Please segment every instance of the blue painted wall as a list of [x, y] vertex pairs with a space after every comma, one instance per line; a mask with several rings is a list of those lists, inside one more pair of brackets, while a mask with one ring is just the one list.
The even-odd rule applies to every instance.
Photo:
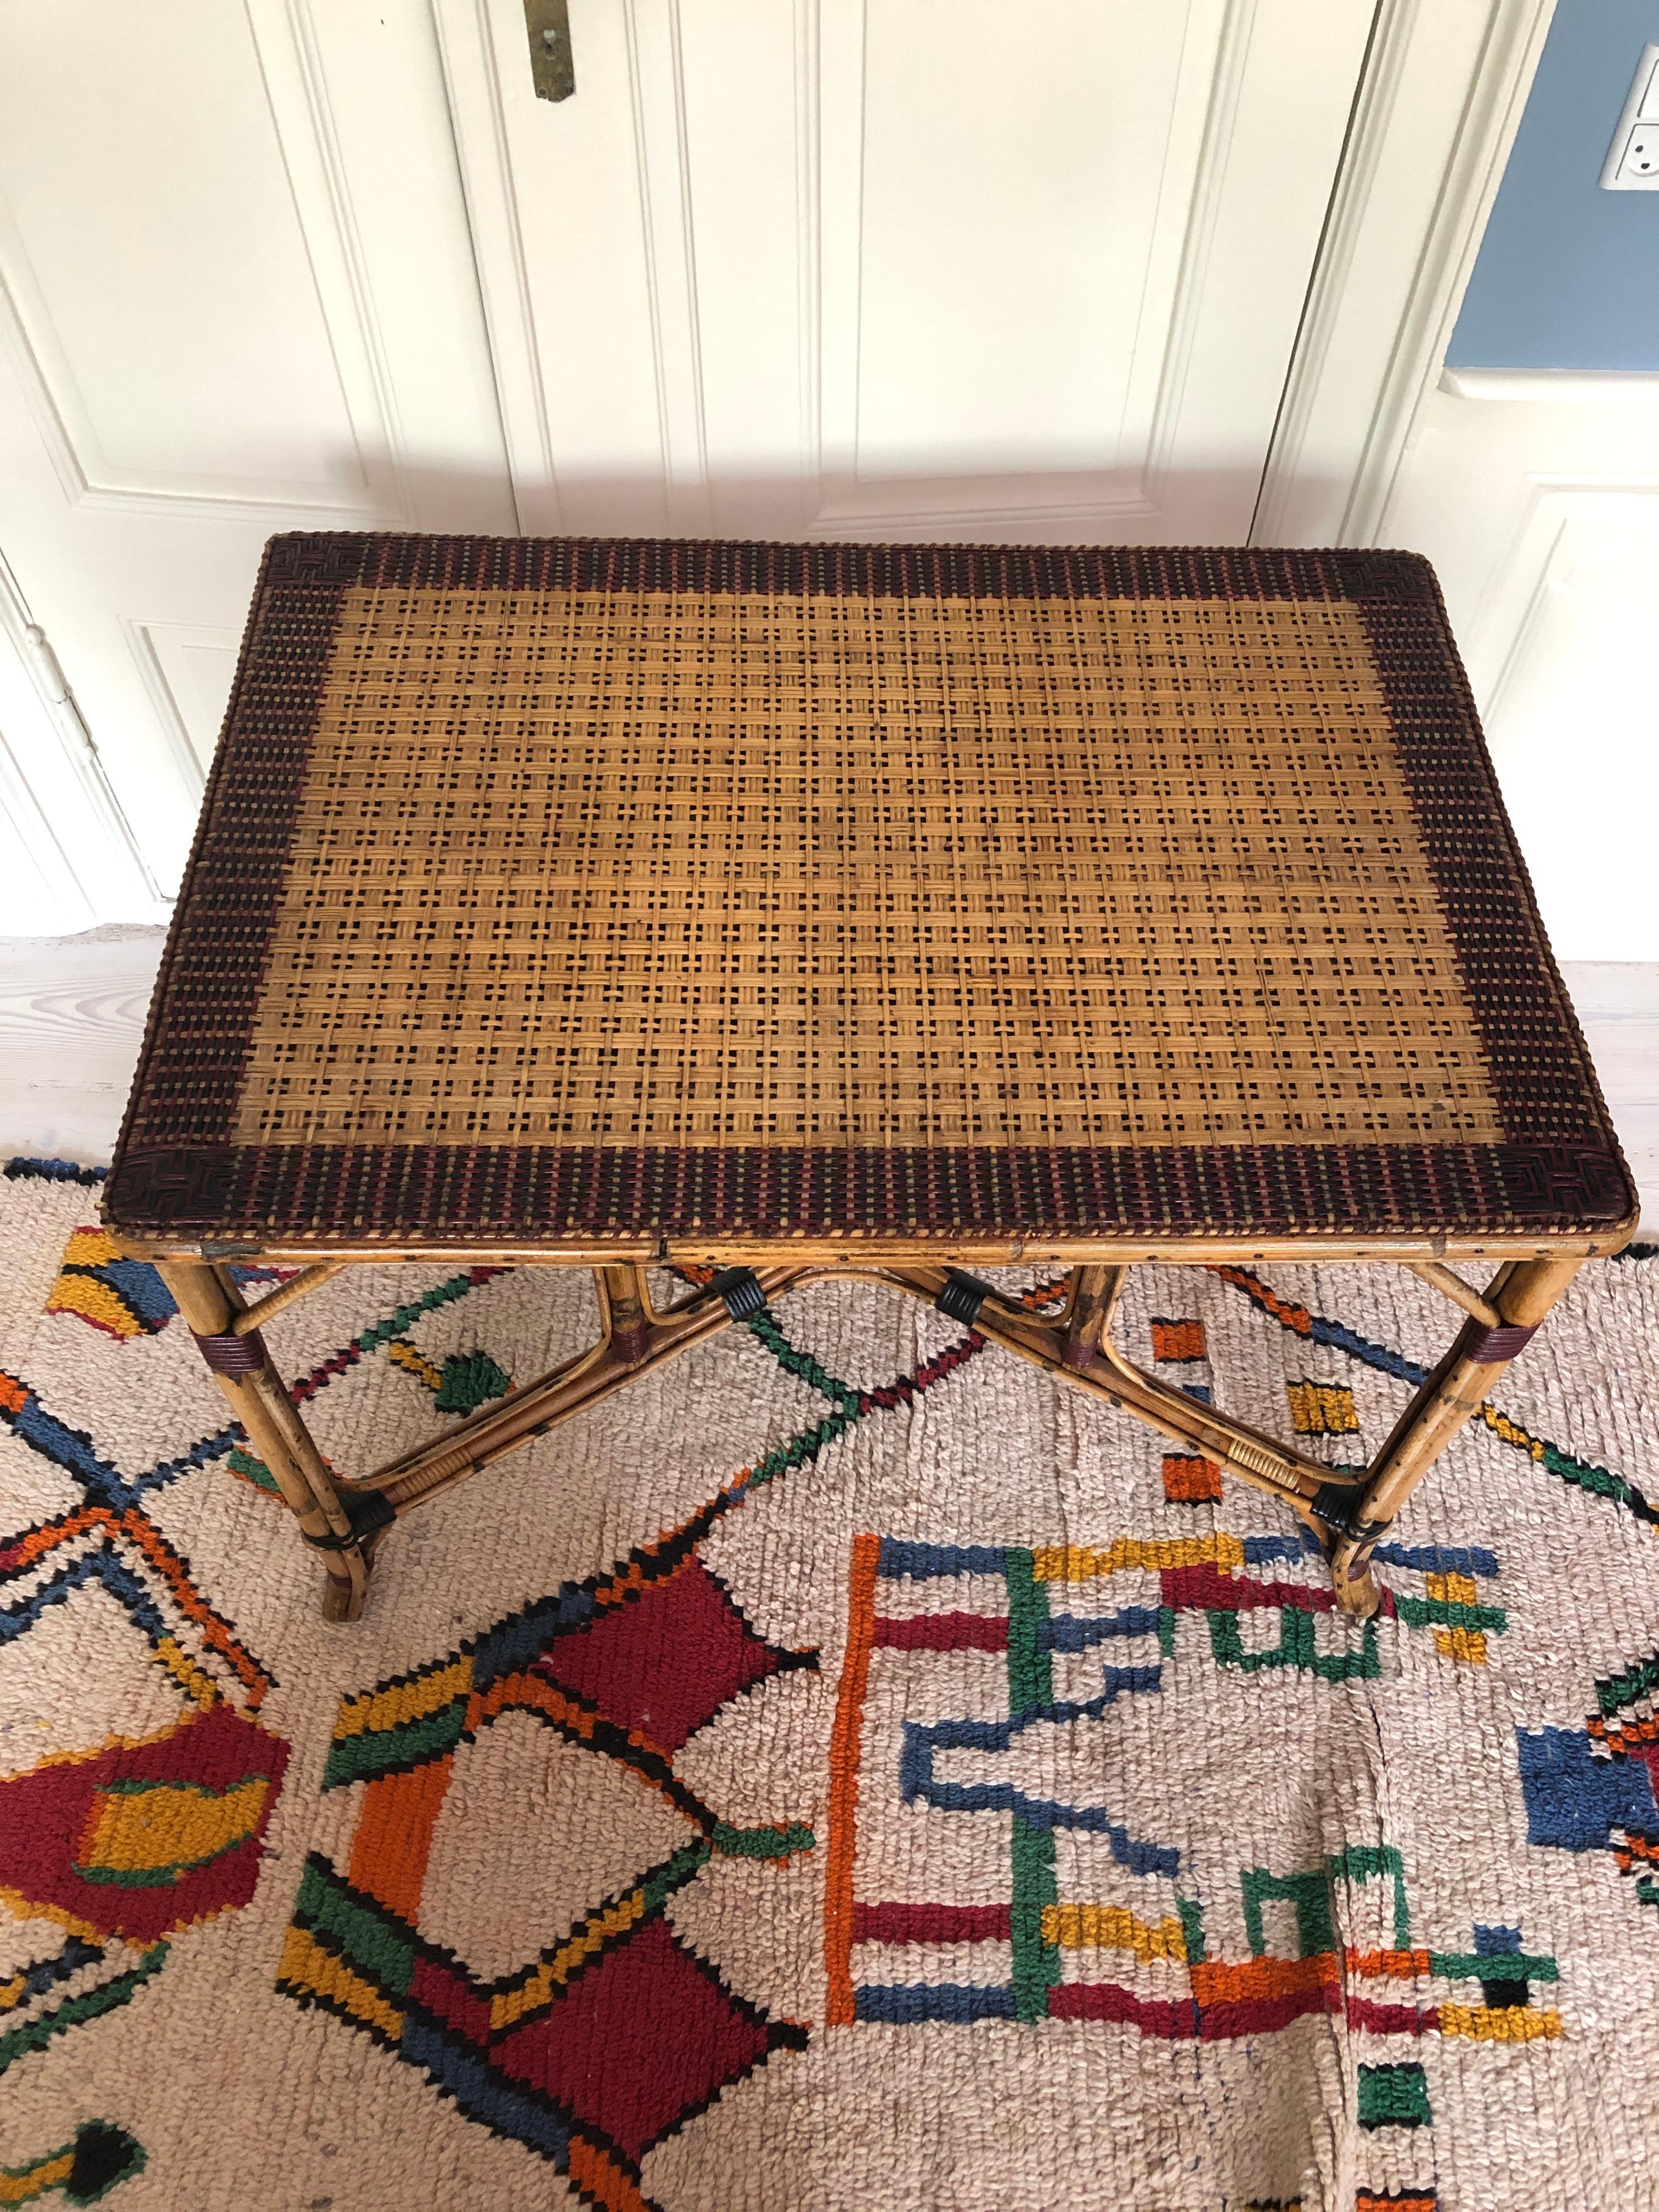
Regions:
[[1597, 180], [1644, 43], [1659, 40], [1659, 0], [1560, 0], [1448, 354], [1453, 367], [1659, 371], [1659, 192], [1607, 192]]

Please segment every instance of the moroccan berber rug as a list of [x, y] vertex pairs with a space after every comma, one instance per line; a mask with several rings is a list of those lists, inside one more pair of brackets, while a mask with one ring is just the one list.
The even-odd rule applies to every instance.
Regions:
[[[915, 1304], [849, 1285], [805, 1291], [556, 1432], [392, 1538], [362, 1625], [322, 1626], [315, 1577], [153, 1272], [111, 1255], [89, 1172], [19, 1161], [5, 1171], [0, 1317], [0, 2203], [299, 2212], [591, 2204], [678, 2212], [829, 2212], [875, 2207], [1629, 2212], [1659, 2203], [1659, 1266], [1639, 1259], [1592, 1268], [1419, 1494], [1381, 1559], [1390, 1595], [1375, 1621], [1344, 1621], [1291, 1517]], [[1448, 1327], [1435, 1293], [1394, 1271], [1272, 1267], [1139, 1273], [1121, 1333], [1143, 1363], [1341, 1462], [1374, 1450]], [[380, 1459], [540, 1370], [591, 1329], [586, 1279], [482, 1267], [347, 1273], [270, 1328], [323, 1449], [347, 1468]]]

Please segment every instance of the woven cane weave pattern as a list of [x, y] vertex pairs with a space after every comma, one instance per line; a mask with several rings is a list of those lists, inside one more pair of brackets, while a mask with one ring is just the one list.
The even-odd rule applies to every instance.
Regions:
[[273, 541], [111, 1192], [112, 1218], [127, 1227], [294, 1237], [891, 1235], [915, 1237], [1546, 1231], [1607, 1225], [1630, 1212], [1630, 1185], [1534, 912], [1429, 571], [1402, 556], [319, 537]]
[[[1382, 1546], [1376, 1619], [1339, 1619], [1322, 1563], [1279, 1505], [1170, 1456], [1158, 1437], [927, 1310], [851, 1285], [800, 1291], [536, 1443], [506, 1471], [390, 1532], [364, 1620], [343, 1632], [315, 1619], [316, 1573], [150, 1267], [112, 1256], [85, 1178], [14, 1168], [0, 1181], [3, 1669], [0, 1673], [0, 2201], [146, 2212], [604, 2205], [625, 2212], [1644, 2212], [1659, 2200], [1659, 1723], [1653, 1408], [1659, 1404], [1659, 1263], [1587, 1267]], [[1132, 1358], [1337, 1462], [1376, 1452], [1447, 1338], [1449, 1308], [1425, 1284], [1384, 1267], [1137, 1269], [1118, 1321]], [[269, 1343], [323, 1449], [343, 1472], [423, 1440], [581, 1346], [593, 1325], [589, 1283], [536, 1268], [350, 1268], [266, 1324]]]
[[1399, 771], [1362, 628], [1352, 608], [1324, 603], [1068, 602], [1057, 625], [1038, 602], [350, 591], [344, 597], [234, 1130], [236, 1141], [999, 1146], [1501, 1137], [1474, 1026]]

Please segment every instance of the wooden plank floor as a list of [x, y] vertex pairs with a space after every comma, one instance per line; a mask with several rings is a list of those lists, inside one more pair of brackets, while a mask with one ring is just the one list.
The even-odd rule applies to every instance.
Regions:
[[[0, 939], [0, 1160], [21, 1154], [104, 1164], [110, 1158], [133, 1072], [164, 934], [160, 928], [117, 926], [61, 939]], [[1563, 970], [1595, 1055], [1606, 1095], [1643, 1196], [1644, 1235], [1659, 1238], [1659, 963], [1565, 963]]]
[[108, 1164], [130, 1090], [165, 934], [161, 927], [116, 925], [65, 938], [0, 938], [0, 1159], [18, 1156], [58, 1158], [88, 1164]]

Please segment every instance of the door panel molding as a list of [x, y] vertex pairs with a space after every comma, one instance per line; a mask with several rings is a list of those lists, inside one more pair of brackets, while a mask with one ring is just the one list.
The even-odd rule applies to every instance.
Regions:
[[74, 507], [127, 515], [161, 512], [289, 527], [309, 520], [328, 526], [404, 526], [412, 519], [400, 477], [401, 449], [393, 389], [318, 46], [310, 0], [245, 0], [244, 21], [337, 380], [338, 396], [353, 442], [360, 487], [270, 477], [193, 477], [118, 465], [106, 455], [80, 388], [72, 361], [33, 273], [26, 244], [9, 210], [0, 204], [0, 321], [63, 492]]
[[[1484, 718], [1501, 737], [1506, 710], [1514, 705], [1540, 638], [1551, 595], [1567, 593], [1588, 582], [1583, 569], [1609, 567], [1608, 550], [1635, 538], [1646, 541], [1650, 559], [1626, 576], [1654, 573], [1654, 559], [1659, 556], [1659, 476], [1625, 480], [1535, 477], [1528, 481], [1491, 581], [1480, 637], [1479, 689]], [[1650, 712], [1652, 693], [1646, 670], [1642, 633], [1632, 631], [1628, 690], [1644, 719]]]
[[[1257, 11], [1256, 0], [1229, 0], [1216, 36], [1207, 72], [1208, 94], [1196, 162], [1195, 182], [1182, 228], [1177, 275], [1139, 473], [1142, 502], [1155, 507], [1173, 462], [1182, 408], [1196, 343], [1205, 283], [1227, 182], [1228, 165], [1245, 88], [1246, 70]], [[1188, 75], [1188, 54], [1182, 53], [1182, 76]]]
[[[211, 690], [228, 696], [240, 642], [240, 634], [229, 627], [121, 617], [119, 623], [170, 744], [175, 767], [186, 789], [198, 801], [223, 718], [223, 700], [205, 696]], [[191, 684], [191, 656], [212, 655], [219, 681]]]
[[[1175, 335], [1154, 363], [1157, 382], [1148, 392], [1145, 356], [1138, 345], [1122, 415], [1132, 419], [1139, 399], [1144, 434], [1138, 466], [1067, 475], [1067, 496], [1055, 498], [1053, 479], [1019, 474], [896, 478], [866, 477], [860, 469], [860, 410], [865, 370], [864, 323], [868, 0], [843, 0], [819, 19], [806, 95], [818, 118], [810, 216], [816, 278], [811, 332], [821, 352], [813, 388], [819, 413], [806, 435], [819, 454], [816, 498], [805, 533], [808, 538], [868, 539], [1005, 534], [1051, 526], [1082, 538], [1152, 516], [1155, 507], [1143, 488], [1147, 447], [1169, 411], [1163, 404], [1181, 349]], [[1140, 322], [1151, 320], [1156, 271], [1169, 264], [1177, 318], [1195, 272], [1170, 240], [1168, 206], [1163, 204], [1149, 254]], [[1202, 118], [1192, 116], [1194, 67], [1190, 31], [1182, 54], [1173, 138]], [[1255, 0], [1199, 0], [1200, 10], [1235, 18], [1254, 13]], [[1113, 441], [1121, 450], [1123, 419]], [[1190, 238], [1195, 204], [1183, 228]]]
[[857, 421], [861, 375], [867, 0], [855, 5], [836, 9], [822, 66], [819, 183], [812, 213], [814, 232], [823, 238], [824, 201], [840, 205], [842, 245], [822, 252], [816, 329], [841, 333], [835, 362], [821, 369], [820, 500], [807, 535], [860, 538], [1056, 532], [1086, 540], [1125, 527], [1133, 535], [1157, 516], [1170, 472], [1202, 310], [1202, 292], [1219, 213], [1229, 187], [1228, 165], [1243, 94], [1258, 0], [1192, 0], [1179, 61], [1164, 179], [1189, 163], [1193, 185], [1184, 202], [1163, 190], [1146, 256], [1133, 362], [1115, 434], [1116, 465], [1109, 470], [1068, 471], [1060, 496], [1054, 477], [1020, 475], [873, 481], [860, 474]]
[[1511, 397], [1471, 398], [1437, 387], [1427, 396], [1398, 479], [1391, 513], [1401, 538], [1435, 560], [1516, 834], [1534, 877], [1546, 925], [1564, 958], [1659, 958], [1659, 923], [1645, 875], [1620, 862], [1619, 836], [1641, 841], [1659, 812], [1659, 759], [1652, 748], [1651, 579], [1659, 570], [1659, 390], [1603, 398], [1589, 379], [1575, 405], [1560, 398], [1518, 404]]
[[[1253, 533], [1256, 542], [1368, 544], [1387, 534], [1401, 469], [1442, 355], [1553, 9], [1554, 0], [1378, 0], [1374, 10], [1322, 9], [1308, 23], [1323, 32], [1338, 21], [1364, 57], [1261, 487]], [[1179, 243], [1165, 343], [1138, 347], [1120, 466], [1054, 477], [860, 478], [858, 378], [866, 348], [861, 308], [867, 0], [791, 0], [801, 536], [1160, 536], [1159, 510], [1182, 463], [1179, 428], [1215, 402], [1189, 386], [1195, 326], [1252, 58], [1282, 27], [1260, 0], [1194, 0], [1182, 70], [1204, 90], [1193, 193], [1177, 214]], [[721, 528], [719, 467], [710, 458], [698, 222], [684, 79], [684, 40], [696, 28], [673, 0], [626, 0], [634, 167], [649, 295], [659, 528]], [[525, 65], [518, 9], [483, 0], [434, 0], [525, 528], [562, 527], [557, 430], [549, 422], [535, 291], [528, 277], [499, 70]], [[1177, 116], [1169, 158], [1181, 157]]]
[[[36, 840], [30, 848], [47, 896], [60, 912], [74, 912], [77, 901], [96, 919], [112, 894], [146, 921], [155, 920], [161, 908], [158, 886], [53, 647], [3, 555], [0, 552], [0, 805], [18, 835]], [[63, 928], [82, 926], [79, 921], [52, 924]]]
[[1487, 594], [1486, 617], [1479, 628], [1483, 715], [1508, 805], [1530, 866], [1549, 931], [1565, 958], [1659, 959], [1659, 931], [1646, 872], [1621, 865], [1608, 831], [1639, 837], [1659, 813], [1659, 771], [1650, 740], [1653, 696], [1648, 644], [1651, 576], [1659, 569], [1659, 473], [1644, 479], [1534, 477], [1525, 487]]
[[415, 517], [406, 481], [406, 454], [394, 380], [331, 100], [313, 0], [243, 0], [272, 119], [356, 439], [368, 497], [362, 512], [389, 517], [392, 527], [413, 527]]
[[487, 0], [431, 0], [476, 262], [520, 530], [531, 534], [557, 535], [564, 529], [541, 356], [526, 254], [525, 234], [510, 154], [501, 83]]
[[[809, 52], [797, 51], [801, 82], [796, 112], [815, 124], [808, 179], [807, 232], [801, 242], [810, 256], [811, 315], [802, 319], [799, 338], [814, 349], [816, 374], [801, 380], [811, 396], [814, 415], [805, 425], [804, 442], [817, 463], [811, 479], [809, 535], [857, 534], [842, 515], [856, 498], [861, 338], [865, 95], [868, 8], [830, 0], [829, 20], [817, 10]], [[826, 224], [825, 205], [831, 199], [843, 210], [843, 221], [831, 228]], [[870, 535], [888, 526], [886, 518], [876, 517]]]
[[690, 180], [679, 0], [660, 0], [653, 7], [623, 0], [628, 52], [635, 174], [639, 200], [668, 531], [674, 535], [707, 537], [712, 529], [694, 214]]
[[[1659, 555], [1659, 473], [1621, 477], [1530, 475], [1516, 487], [1501, 544], [1473, 617], [1466, 659], [1482, 716], [1496, 731], [1537, 635], [1548, 593], [1571, 585], [1572, 567], [1586, 545], [1644, 529]], [[1632, 633], [1632, 662], [1638, 657], [1638, 635]], [[1644, 680], [1640, 688], [1650, 701], [1652, 689]]]
[[[62, 741], [6, 620], [6, 595], [0, 583], [0, 819], [10, 839], [0, 832], [0, 864], [7, 872], [0, 884], [0, 933], [66, 933], [87, 927], [101, 917], [91, 892], [106, 860], [119, 872], [126, 857], [112, 844], [106, 854], [103, 830], [75, 778]], [[122, 884], [129, 896], [143, 899], [142, 888]], [[19, 879], [12, 872], [20, 866], [27, 872]]]

